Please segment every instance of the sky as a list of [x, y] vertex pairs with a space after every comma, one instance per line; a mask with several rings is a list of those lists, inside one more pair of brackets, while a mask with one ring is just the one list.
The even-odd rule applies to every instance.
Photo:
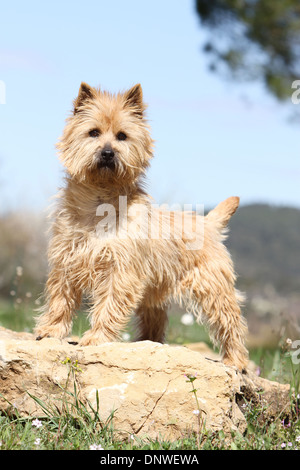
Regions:
[[145, 100], [148, 104], [147, 114], [155, 143], [155, 155], [147, 178], [147, 188], [157, 203], [180, 204], [202, 204], [209, 208], [233, 194], [241, 197], [241, 204], [262, 203], [300, 207], [300, 126], [288, 119], [289, 111], [273, 99], [260, 84], [241, 84], [226, 80], [208, 71], [208, 59], [201, 49], [207, 36], [196, 14], [194, 0], [154, 0], [147, 2], [136, 0], [79, 0], [25, 1], [15, 0], [1, 4], [0, 59], [0, 103], [5, 90], [5, 104], [0, 104], [0, 210], [29, 208], [39, 211], [45, 209], [63, 182], [63, 170], [58, 160], [55, 147], [82, 81], [114, 92], [127, 89], [136, 83], [141, 83]]

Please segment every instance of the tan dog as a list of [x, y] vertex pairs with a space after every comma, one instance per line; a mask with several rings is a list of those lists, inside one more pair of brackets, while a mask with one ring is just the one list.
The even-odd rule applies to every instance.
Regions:
[[183, 303], [194, 313], [198, 321], [207, 320], [214, 341], [220, 343], [224, 362], [242, 369], [246, 366], [248, 358], [244, 343], [247, 328], [240, 312], [241, 296], [235, 288], [235, 274], [230, 256], [222, 242], [228, 221], [239, 205], [239, 199], [235, 197], [227, 199], [205, 217], [196, 214], [153, 208], [142, 184], [142, 179], [152, 157], [153, 144], [144, 114], [145, 108], [140, 85], [136, 85], [127, 92], [113, 95], [82, 83], [74, 107], [74, 111], [68, 120], [61, 140], [58, 145], [61, 160], [67, 171], [65, 187], [61, 190], [52, 230], [52, 237], [49, 247], [50, 272], [46, 287], [47, 300], [36, 326], [37, 340], [50, 335], [61, 339], [70, 333], [74, 311], [80, 306], [82, 293], [87, 294], [91, 302], [90, 317], [91, 329], [83, 335], [80, 345], [96, 345], [116, 339], [134, 311], [137, 317], [138, 339], [163, 342], [167, 323], [167, 308], [172, 300]]

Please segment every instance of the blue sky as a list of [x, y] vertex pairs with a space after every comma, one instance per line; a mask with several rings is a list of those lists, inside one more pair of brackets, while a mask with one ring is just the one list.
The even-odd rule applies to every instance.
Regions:
[[84, 1], [54, 0], [48, 2], [15, 0], [1, 5], [0, 57], [0, 79], [6, 84], [6, 104], [0, 104], [0, 193], [1, 209], [31, 207], [39, 210], [47, 207], [50, 199], [62, 182], [63, 172], [56, 155], [55, 144], [60, 135], [81, 81], [113, 91], [123, 90], [138, 82], [143, 86], [145, 100], [148, 104], [148, 115], [156, 145], [155, 155], [148, 177], [148, 189], [158, 203], [202, 203], [208, 208], [230, 195], [240, 195], [242, 204], [262, 202], [300, 207], [300, 126], [287, 121], [287, 112], [258, 85], [227, 82], [207, 71], [207, 58], [200, 50], [206, 36], [195, 13], [194, 0], [154, 0], [147, 2], [136, 0], [88, 0]]

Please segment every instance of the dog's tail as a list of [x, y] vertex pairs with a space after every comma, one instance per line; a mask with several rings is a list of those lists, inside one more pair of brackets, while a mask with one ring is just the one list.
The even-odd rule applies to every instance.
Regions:
[[207, 219], [215, 223], [220, 229], [224, 229], [227, 225], [228, 222], [231, 217], [236, 211], [239, 205], [240, 199], [239, 197], [230, 197], [222, 202], [214, 209], [210, 211], [207, 215]]

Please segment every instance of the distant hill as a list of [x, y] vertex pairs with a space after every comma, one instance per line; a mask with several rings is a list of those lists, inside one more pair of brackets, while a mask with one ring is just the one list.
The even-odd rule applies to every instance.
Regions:
[[278, 293], [284, 295], [293, 292], [300, 292], [300, 210], [288, 207], [275, 207], [263, 204], [255, 204], [240, 207], [235, 215], [231, 218], [229, 236], [226, 243], [233, 257], [239, 278], [239, 283], [244, 287], [256, 287], [271, 283]]

